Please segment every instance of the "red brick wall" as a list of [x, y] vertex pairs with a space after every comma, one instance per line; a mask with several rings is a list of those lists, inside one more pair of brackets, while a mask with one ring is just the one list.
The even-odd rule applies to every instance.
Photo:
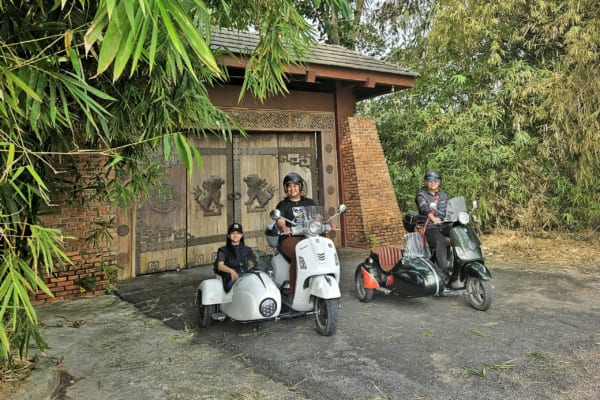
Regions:
[[346, 246], [364, 248], [372, 246], [391, 245], [399, 245], [404, 231], [402, 225], [402, 216], [396, 198], [374, 120], [369, 117], [349, 117], [341, 128], [342, 139], [340, 143], [340, 148], [342, 172], [342, 185], [343, 201], [348, 207], [348, 211], [345, 215]]
[[[110, 220], [114, 215], [114, 211], [106, 204], [93, 198], [94, 190], [87, 189], [74, 201], [70, 201], [68, 193], [74, 190], [73, 186], [66, 186], [56, 191], [56, 195], [53, 199], [52, 214], [43, 216], [42, 220], [47, 227], [60, 229], [64, 237], [64, 251], [72, 261], [74, 265], [56, 266], [53, 274], [45, 276], [45, 282], [54, 295], [54, 300], [41, 291], [33, 295], [32, 302], [36, 304], [52, 301], [92, 296], [103, 293], [108, 282], [100, 267], [103, 262], [109, 265], [114, 265], [116, 261], [116, 252], [112, 245], [100, 241], [96, 247], [84, 240], [93, 232], [94, 222]], [[79, 156], [73, 166], [77, 168], [82, 178], [77, 187], [83, 187], [91, 182], [91, 178], [96, 172], [101, 171], [105, 161], [103, 157], [95, 155]], [[94, 279], [96, 286], [95, 290], [87, 290], [75, 281], [86, 278]], [[108, 231], [115, 237], [114, 228]]]

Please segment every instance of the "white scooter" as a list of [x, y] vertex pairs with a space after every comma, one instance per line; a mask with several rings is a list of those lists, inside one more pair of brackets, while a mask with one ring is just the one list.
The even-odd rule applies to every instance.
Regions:
[[[332, 240], [321, 235], [332, 230], [331, 220], [346, 211], [346, 206], [342, 204], [331, 218], [325, 220], [326, 213], [323, 206], [311, 206], [305, 207], [306, 219], [301, 223], [296, 224], [288, 220], [292, 225], [291, 234], [295, 236], [306, 236], [296, 246], [297, 280], [293, 294], [282, 296], [284, 304], [289, 310], [289, 314], [298, 315], [314, 313], [317, 329], [320, 334], [326, 336], [332, 335], [337, 329], [339, 302], [341, 295], [339, 287], [340, 275], [340, 265], [336, 249]], [[273, 278], [278, 288], [283, 289], [289, 281], [289, 272], [290, 264], [282, 253], [278, 252], [271, 260]], [[274, 221], [282, 217], [280, 211], [276, 209], [271, 212], [271, 217]]]
[[[322, 221], [322, 216], [326, 215], [323, 207], [311, 206], [306, 208], [308, 219], [302, 224], [298, 224], [292, 227], [292, 234], [307, 236], [296, 246], [296, 253], [298, 269], [296, 290], [294, 294], [282, 297], [281, 290], [289, 279], [289, 264], [283, 255], [279, 253], [272, 257], [270, 269], [268, 273], [256, 267], [248, 271], [242, 271], [239, 278], [229, 291], [225, 291], [221, 276], [204, 280], [199, 285], [196, 301], [199, 311], [200, 326], [204, 328], [210, 326], [213, 320], [223, 321], [228, 318], [240, 322], [255, 322], [263, 320], [280, 319], [315, 313], [317, 329], [323, 336], [328, 336], [336, 332], [340, 293], [339, 287], [340, 267], [334, 244], [331, 240], [320, 235], [331, 230], [330, 219], [346, 211], [346, 207], [341, 205], [337, 213], [326, 221]], [[275, 220], [281, 217], [279, 210], [273, 210], [270, 217]], [[276, 248], [276, 240], [269, 243]], [[282, 313], [282, 307], [285, 303], [286, 311]]]

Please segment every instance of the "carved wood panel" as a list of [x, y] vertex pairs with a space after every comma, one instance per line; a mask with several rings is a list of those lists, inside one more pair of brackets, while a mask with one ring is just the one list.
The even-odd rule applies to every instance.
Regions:
[[261, 252], [271, 253], [272, 249], [268, 247], [264, 231], [269, 221], [269, 213], [284, 196], [281, 184], [283, 177], [290, 172], [299, 172], [308, 183], [308, 196], [319, 202], [319, 168], [317, 164], [316, 133], [255, 133], [246, 138], [235, 134], [231, 143], [215, 137], [192, 140], [202, 156], [202, 170], [195, 169], [190, 180], [184, 167], [174, 159], [164, 165], [168, 170], [161, 192], [152, 195], [138, 210], [136, 237], [136, 274], [145, 274], [201, 265], [211, 264], [216, 256], [216, 250], [225, 243], [227, 227], [234, 221], [243, 225], [246, 244]]

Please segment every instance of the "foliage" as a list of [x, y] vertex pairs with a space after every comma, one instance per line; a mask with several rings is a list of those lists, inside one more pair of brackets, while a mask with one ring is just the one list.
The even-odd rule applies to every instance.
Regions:
[[[187, 141], [186, 134], [200, 135], [215, 134], [227, 139], [238, 126], [229, 116], [212, 105], [207, 89], [228, 74], [218, 63], [209, 45], [210, 31], [235, 20], [237, 29], [254, 28], [262, 38], [250, 62], [243, 89], [260, 100], [286, 90], [282, 64], [302, 57], [312, 40], [310, 27], [298, 13], [293, 0], [254, 1], [236, 0], [205, 2], [198, 0], [6, 0], [0, 3], [0, 209], [0, 363], [10, 363], [12, 351], [26, 352], [31, 337], [43, 347], [29, 295], [39, 290], [49, 293], [42, 278], [60, 264], [70, 262], [63, 249], [64, 239], [59, 231], [45, 228], [39, 218], [51, 203], [57, 189], [69, 184], [74, 188], [67, 192], [78, 201], [82, 193], [93, 192], [92, 198], [130, 206], [136, 198], [143, 198], [160, 176], [159, 162], [150, 159], [160, 148], [165, 159], [176, 152], [191, 173], [194, 161], [201, 166], [200, 154]], [[92, 177], [91, 183], [65, 167], [75, 163], [78, 156], [100, 154], [106, 159], [105, 173]], [[90, 245], [110, 238], [109, 222], [97, 224], [98, 233], [90, 236]], [[66, 174], [74, 179], [65, 181]]]
[[414, 209], [413, 195], [421, 184], [424, 170], [428, 167], [438, 168], [444, 173], [444, 188], [450, 195], [461, 195], [480, 200], [479, 213], [487, 227], [507, 227], [529, 229], [572, 229], [600, 227], [600, 165], [597, 161], [600, 154], [600, 79], [598, 58], [600, 54], [600, 10], [593, 0], [570, 2], [555, 0], [540, 2], [509, 0], [504, 2], [431, 0], [427, 1], [387, 1], [371, 15], [371, 24], [391, 38], [399, 38], [399, 32], [390, 31], [390, 27], [400, 26], [404, 29], [402, 39], [389, 53], [389, 59], [421, 73], [416, 88], [363, 104], [362, 111], [376, 117], [384, 149], [402, 210]]

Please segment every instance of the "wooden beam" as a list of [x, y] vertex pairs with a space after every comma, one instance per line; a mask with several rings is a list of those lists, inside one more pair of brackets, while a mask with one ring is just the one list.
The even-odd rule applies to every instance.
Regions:
[[[388, 85], [405, 88], [415, 87], [417, 77], [409, 74], [405, 75], [349, 68], [315, 64], [308, 64], [306, 65], [289, 65], [284, 67], [286, 72], [290, 74], [303, 75], [308, 83], [313, 83], [310, 79], [318, 77], [323, 78], [354, 82], [368, 88], [374, 88], [376, 84]], [[223, 56], [219, 61], [224, 65], [232, 67], [245, 68], [247, 64], [247, 60], [242, 57]]]
[[373, 88], [375, 87], [377, 82], [376, 79], [372, 76], [368, 76], [366, 81], [364, 84], [365, 87], [369, 88]]
[[306, 79], [305, 79], [307, 83], [315, 83], [317, 74], [316, 71], [312, 70], [307, 70], [306, 75]]

